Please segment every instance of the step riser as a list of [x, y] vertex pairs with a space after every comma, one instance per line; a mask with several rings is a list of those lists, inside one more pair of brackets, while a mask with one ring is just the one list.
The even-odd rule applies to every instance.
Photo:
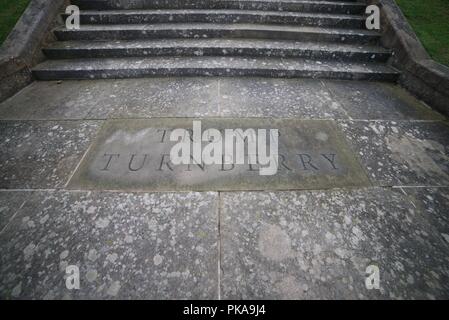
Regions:
[[130, 40], [147, 39], [178, 38], [236, 38], [289, 40], [323, 42], [349, 43], [366, 44], [376, 44], [379, 40], [379, 35], [351, 34], [345, 34], [345, 35], [329, 33], [317, 33], [282, 31], [260, 30], [200, 30], [174, 30], [170, 29], [164, 30], [94, 30], [85, 31], [81, 30], [56, 30], [55, 34], [60, 41], [80, 40], [88, 40], [92, 41], [99, 40]]
[[72, 1], [72, 3], [79, 5], [81, 10], [110, 10], [129, 9], [127, 10], [144, 9], [148, 10], [157, 9], [229, 9], [252, 10], [277, 11], [289, 11], [296, 12], [319, 13], [352, 14], [360, 14], [364, 12], [366, 6], [358, 4], [343, 4], [336, 2], [330, 4], [310, 3], [287, 3], [277, 2], [253, 1], [249, 2], [233, 1], [207, 0], [188, 2], [181, 2], [171, 0], [165, 1], [136, 2], [125, 5], [120, 5], [120, 3], [88, 2]]
[[[181, 14], [179, 13], [173, 14], [93, 14], [84, 13], [80, 17], [81, 24], [146, 24], [169, 23], [245, 23], [272, 24], [280, 24], [304, 26], [323, 27], [360, 29], [365, 27], [365, 20], [361, 19], [348, 18], [318, 17], [305, 17], [285, 16], [262, 14], [247, 14], [243, 13], [235, 14], [203, 14], [199, 13], [191, 14]], [[67, 16], [63, 15], [64, 20]]]
[[128, 49], [130, 48], [116, 49], [43, 49], [46, 56], [51, 59], [66, 59], [89, 58], [110, 58], [133, 57], [170, 56], [243, 56], [266, 57], [276, 57], [299, 58], [323, 60], [331, 59], [341, 61], [376, 62], [386, 62], [390, 56], [390, 53], [368, 52], [346, 52], [330, 51], [283, 49], [267, 49], [245, 48], [221, 48], [206, 47], [200, 48], [196, 47], [186, 48], [152, 48], [144, 48]]
[[[315, 0], [310, 2], [298, 0], [200, 0], [196, 1], [166, 0], [83, 0], [81, 8], [100, 9], [116, 9], [116, 11], [82, 11], [80, 30], [55, 29], [55, 34], [59, 41], [73, 41], [58, 44], [43, 51], [52, 60], [44, 62], [32, 70], [36, 78], [42, 80], [135, 78], [144, 77], [230, 76], [234, 77], [249, 76], [280, 78], [316, 78], [352, 80], [397, 81], [399, 74], [392, 68], [384, 65], [391, 54], [382, 48], [363, 45], [379, 43], [380, 34], [364, 30], [363, 5], [350, 0]], [[286, 7], [290, 8], [292, 12], [282, 12]], [[228, 40], [224, 39], [249, 39], [245, 40]], [[280, 41], [292, 40], [297, 42]]]
[[352, 73], [325, 71], [316, 72], [296, 70], [287, 71], [283, 70], [245, 69], [227, 69], [223, 68], [205, 69], [184, 68], [180, 69], [167, 69], [160, 68], [156, 69], [120, 70], [106, 71], [98, 70], [49, 71], [41, 70], [33, 72], [36, 77], [41, 80], [92, 79], [132, 78], [145, 77], [176, 76], [251, 76], [281, 78], [320, 78], [345, 80], [393, 81], [397, 81], [398, 76], [395, 74], [371, 73]]

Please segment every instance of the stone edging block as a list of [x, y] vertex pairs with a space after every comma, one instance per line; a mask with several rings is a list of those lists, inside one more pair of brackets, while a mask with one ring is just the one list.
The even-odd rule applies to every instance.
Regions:
[[31, 67], [44, 59], [41, 50], [44, 43], [50, 40], [52, 36], [48, 31], [53, 27], [57, 16], [63, 5], [69, 2], [66, 0], [31, 0], [28, 6], [11, 32], [3, 44], [0, 49], [0, 102], [11, 96], [27, 85], [32, 81]]

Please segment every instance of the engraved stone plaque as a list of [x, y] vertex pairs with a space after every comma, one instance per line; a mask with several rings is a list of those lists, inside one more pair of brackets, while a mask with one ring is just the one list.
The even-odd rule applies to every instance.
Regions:
[[[104, 126], [69, 183], [69, 187], [75, 189], [146, 191], [193, 191], [273, 190], [314, 189], [369, 186], [369, 180], [336, 126], [332, 121], [314, 120], [264, 119], [245, 118], [239, 119], [218, 118], [206, 119], [176, 118], [110, 120]], [[257, 164], [248, 164], [246, 152], [245, 164], [216, 164], [208, 165], [197, 163], [174, 165], [170, 159], [170, 151], [177, 142], [170, 140], [170, 135], [173, 130], [181, 128], [193, 133], [193, 120], [200, 121], [202, 131], [212, 128], [224, 133], [226, 129], [255, 129], [278, 129], [278, 169], [275, 175], [261, 175]], [[267, 137], [267, 145], [271, 141]]]

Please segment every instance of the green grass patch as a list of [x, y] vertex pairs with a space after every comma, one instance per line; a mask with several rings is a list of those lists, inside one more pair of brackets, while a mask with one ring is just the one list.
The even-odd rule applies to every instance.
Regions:
[[413, 28], [425, 48], [433, 59], [445, 65], [449, 66], [449, 0], [395, 0]]
[[26, 8], [30, 0], [0, 0], [0, 44], [2, 44], [7, 37]]

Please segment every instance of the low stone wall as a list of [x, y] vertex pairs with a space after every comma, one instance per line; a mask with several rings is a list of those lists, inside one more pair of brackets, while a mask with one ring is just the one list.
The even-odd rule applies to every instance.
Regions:
[[53, 39], [53, 35], [48, 31], [54, 26], [57, 16], [61, 9], [69, 1], [65, 0], [31, 0], [29, 5], [0, 49], [0, 102], [8, 98], [27, 85], [32, 81], [31, 68], [34, 65], [44, 59], [41, 49], [45, 44]]
[[412, 93], [435, 109], [448, 116], [449, 116], [449, 68], [434, 61], [428, 54], [417, 37], [400, 9], [397, 5], [394, 0], [367, 0], [367, 4], [377, 4], [381, 9], [381, 19], [382, 45], [389, 48], [393, 49], [394, 54], [391, 60], [391, 64], [402, 71], [399, 83]]

